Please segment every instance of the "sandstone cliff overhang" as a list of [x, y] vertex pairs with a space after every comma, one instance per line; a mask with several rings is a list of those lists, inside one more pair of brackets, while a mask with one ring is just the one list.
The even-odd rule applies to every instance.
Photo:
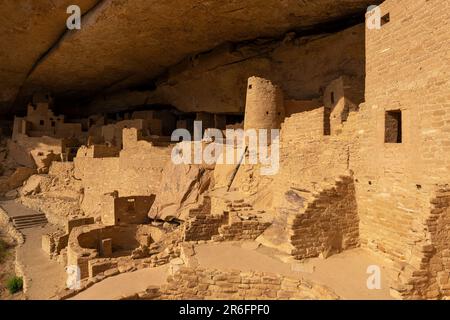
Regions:
[[278, 38], [290, 31], [320, 33], [326, 25], [345, 24], [355, 18], [361, 23], [368, 6], [382, 1], [354, 0], [316, 0], [310, 1], [288, 0], [225, 1], [183, 0], [154, 1], [142, 0], [77, 0], [83, 14], [81, 30], [68, 31], [66, 27], [67, 8], [73, 1], [64, 0], [48, 2], [26, 0], [28, 1], [3, 1], [0, 6], [0, 113], [9, 113], [21, 108], [35, 90], [49, 90], [57, 97], [84, 101], [97, 94], [149, 84], [169, 67], [188, 57], [214, 48], [225, 42], [235, 42], [263, 38]]

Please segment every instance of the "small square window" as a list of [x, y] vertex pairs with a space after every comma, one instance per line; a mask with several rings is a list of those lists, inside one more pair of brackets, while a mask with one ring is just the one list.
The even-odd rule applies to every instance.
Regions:
[[44, 120], [40, 120], [40, 122], [39, 122], [41, 126], [44, 126], [45, 123]]
[[382, 26], [390, 22], [390, 14], [388, 13], [382, 17], [381, 20], [381, 26]]
[[402, 143], [402, 114], [401, 110], [393, 110], [391, 111], [386, 111], [385, 116], [385, 143]]

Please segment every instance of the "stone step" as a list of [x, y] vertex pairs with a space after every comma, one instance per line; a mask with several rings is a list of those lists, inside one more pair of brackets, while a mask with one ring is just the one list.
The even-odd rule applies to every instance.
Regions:
[[44, 218], [46, 217], [45, 214], [41, 213], [38, 214], [26, 215], [15, 216], [11, 218], [14, 220], [19, 220], [29, 218], [40, 217], [44, 217]]
[[18, 229], [22, 229], [29, 228], [37, 226], [41, 226], [47, 224], [48, 222], [47, 218], [46, 218], [45, 214], [36, 214], [34, 215], [29, 215], [17, 216], [12, 218], [14, 226]]
[[46, 220], [35, 220], [33, 221], [27, 221], [15, 223], [16, 226], [26, 225], [33, 224], [48, 223], [48, 221]]
[[46, 217], [39, 216], [37, 217], [31, 217], [19, 219], [13, 219], [13, 222], [16, 223], [31, 222], [36, 221], [40, 221], [42, 220], [47, 221]]
[[40, 223], [26, 224], [24, 225], [16, 226], [16, 229], [20, 230], [30, 228], [41, 226], [43, 226], [47, 224], [47, 222], [42, 222]]
[[16, 219], [18, 218], [13, 218], [13, 222], [16, 223], [31, 221], [42, 220], [46, 220], [48, 219], [44, 216], [36, 216], [34, 217], [30, 217], [22, 218]]

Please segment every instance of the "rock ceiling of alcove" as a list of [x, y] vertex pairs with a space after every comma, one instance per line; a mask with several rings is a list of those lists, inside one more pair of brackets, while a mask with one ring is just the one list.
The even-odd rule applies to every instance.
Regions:
[[[38, 88], [48, 90], [57, 96], [77, 98], [136, 85], [150, 80], [162, 73], [165, 69], [191, 54], [211, 49], [227, 41], [240, 41], [263, 37], [277, 37], [290, 30], [304, 28], [336, 20], [357, 13], [361, 13], [374, 1], [362, 0], [166, 0], [55, 0], [51, 1], [37, 0], [3, 0], [0, 6], [0, 109], [9, 110], [14, 101], [19, 101]], [[67, 17], [66, 9], [69, 4], [77, 4], [81, 7], [83, 15], [81, 30], [67, 31], [65, 25]]]

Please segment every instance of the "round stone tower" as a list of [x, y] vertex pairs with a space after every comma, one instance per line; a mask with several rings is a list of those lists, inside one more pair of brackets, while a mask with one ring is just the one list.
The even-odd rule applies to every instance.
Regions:
[[272, 84], [271, 81], [257, 77], [250, 77], [248, 80], [244, 124], [244, 129], [279, 129], [281, 123], [284, 119], [285, 114], [284, 109], [284, 99], [282, 90], [278, 87]]

